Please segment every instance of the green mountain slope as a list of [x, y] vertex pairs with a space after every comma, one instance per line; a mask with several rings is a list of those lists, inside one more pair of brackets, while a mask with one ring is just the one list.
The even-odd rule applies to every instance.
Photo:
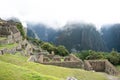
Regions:
[[69, 51], [74, 51], [78, 50], [76, 51], [86, 50], [90, 50], [101, 51], [105, 51], [107, 50], [104, 44], [104, 41], [103, 41], [101, 36], [99, 32], [98, 32], [93, 24], [79, 23], [69, 23], [71, 24], [67, 24], [64, 26], [64, 30], [61, 32], [60, 36], [59, 34], [56, 40], [56, 44], [60, 45], [64, 45]]
[[87, 71], [79, 69], [75, 69], [67, 68], [59, 67], [48, 65], [43, 65], [38, 63], [28, 62], [27, 63], [27, 58], [22, 56], [21, 55], [17, 53], [16, 55], [5, 54], [5, 55], [0, 56], [0, 80], [64, 80], [68, 77], [72, 77], [70, 76], [77, 78], [79, 80], [107, 80], [105, 76], [103, 75], [105, 74], [100, 73]]

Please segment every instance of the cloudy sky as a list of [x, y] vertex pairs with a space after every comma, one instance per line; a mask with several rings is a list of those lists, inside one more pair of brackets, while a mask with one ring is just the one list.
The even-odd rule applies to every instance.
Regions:
[[116, 23], [120, 22], [120, 0], [0, 0], [0, 17], [3, 18], [13, 17], [13, 16], [17, 17], [24, 23], [28, 21], [33, 22], [43, 22], [52, 25], [54, 25], [54, 27], [58, 27], [65, 24], [67, 22], [71, 21], [75, 21], [86, 22], [95, 24], [99, 29], [100, 25], [105, 24], [112, 23]]

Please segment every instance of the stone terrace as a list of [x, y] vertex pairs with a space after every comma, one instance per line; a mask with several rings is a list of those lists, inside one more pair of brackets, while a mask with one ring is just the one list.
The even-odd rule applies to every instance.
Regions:
[[0, 19], [0, 44], [7, 44], [21, 41], [22, 40], [22, 36], [21, 36], [19, 31], [16, 26], [15, 22], [5, 21]]

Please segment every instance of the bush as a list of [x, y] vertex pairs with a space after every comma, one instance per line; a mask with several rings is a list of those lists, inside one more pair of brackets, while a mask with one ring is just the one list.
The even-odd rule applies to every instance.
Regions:
[[110, 54], [108, 54], [106, 58], [113, 64], [115, 65], [119, 64], [120, 61], [120, 57], [119, 53], [113, 50], [112, 51]]
[[63, 56], [65, 56], [69, 54], [68, 50], [63, 46], [61, 45], [57, 47], [57, 54]]
[[42, 49], [46, 50], [50, 53], [55, 50], [55, 47], [51, 44], [47, 42], [44, 42], [41, 46]]

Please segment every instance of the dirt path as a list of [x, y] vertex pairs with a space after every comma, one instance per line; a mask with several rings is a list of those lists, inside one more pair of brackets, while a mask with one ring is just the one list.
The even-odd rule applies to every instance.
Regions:
[[120, 78], [118, 78], [118, 77], [106, 74], [106, 75], [108, 78], [108, 80], [120, 80]]

